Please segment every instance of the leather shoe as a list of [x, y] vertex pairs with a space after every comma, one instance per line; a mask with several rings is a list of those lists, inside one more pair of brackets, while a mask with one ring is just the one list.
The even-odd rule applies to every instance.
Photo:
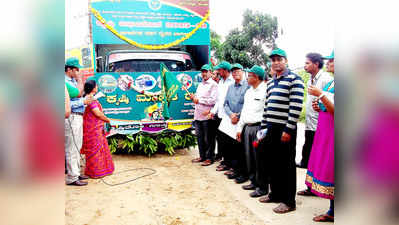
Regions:
[[227, 175], [228, 179], [234, 179], [238, 177], [239, 175], [238, 174], [233, 172], [232, 174]]
[[245, 182], [248, 181], [248, 177], [240, 176], [236, 178], [235, 179], [235, 183], [240, 184]]
[[255, 185], [251, 183], [252, 184], [247, 185], [243, 185], [242, 188], [245, 190], [255, 190], [256, 188], [256, 186]]
[[79, 180], [84, 180], [89, 179], [89, 176], [84, 175], [80, 175], [79, 178]]
[[256, 191], [250, 193], [250, 195], [249, 193], [250, 197], [255, 198], [263, 196], [267, 194], [266, 192], [262, 191], [261, 191], [257, 189], [258, 190], [254, 190]]
[[84, 186], [88, 184], [89, 183], [82, 181], [78, 180], [72, 183], [66, 185], [80, 186]]

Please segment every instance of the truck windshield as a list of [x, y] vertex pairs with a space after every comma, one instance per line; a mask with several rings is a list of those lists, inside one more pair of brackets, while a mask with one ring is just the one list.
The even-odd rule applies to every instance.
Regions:
[[160, 70], [160, 65], [161, 63], [165, 64], [169, 71], [182, 71], [191, 70], [192, 67], [190, 59], [185, 62], [173, 60], [165, 60], [143, 59], [135, 59], [133, 60], [127, 60], [114, 62], [109, 64], [109, 66], [108, 71], [113, 72], [159, 72]]

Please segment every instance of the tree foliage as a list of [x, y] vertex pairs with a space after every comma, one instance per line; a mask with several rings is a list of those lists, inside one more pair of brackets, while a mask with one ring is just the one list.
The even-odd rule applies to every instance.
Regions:
[[211, 47], [211, 51], [213, 52], [215, 56], [218, 60], [222, 59], [221, 52], [222, 40], [221, 36], [216, 33], [215, 31], [211, 30], [211, 44], [210, 42]]
[[268, 14], [264, 14], [259, 12], [254, 12], [248, 9], [244, 12], [243, 19], [243, 32], [247, 35], [253, 40], [253, 44], [258, 45], [265, 45], [265, 47], [272, 49], [276, 47], [275, 40], [278, 36], [278, 25], [277, 18], [272, 16]]
[[[265, 51], [270, 50], [276, 47], [275, 41], [278, 36], [278, 25], [277, 18], [264, 13], [256, 12], [247, 9], [244, 13], [243, 18], [242, 29], [235, 28], [228, 34], [225, 41], [220, 46], [216, 41], [218, 36], [215, 32], [211, 33], [211, 48], [215, 53], [215, 57], [219, 60], [225, 60], [234, 63], [239, 63], [248, 68], [256, 64], [262, 66], [266, 66], [268, 61], [269, 61], [268, 56]], [[214, 43], [212, 40], [212, 35], [214, 38]]]

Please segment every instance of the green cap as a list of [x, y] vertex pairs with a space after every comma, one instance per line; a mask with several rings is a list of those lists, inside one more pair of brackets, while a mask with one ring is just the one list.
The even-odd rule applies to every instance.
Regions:
[[276, 55], [287, 58], [286, 52], [283, 50], [278, 48], [276, 49], [275, 49], [270, 53], [269, 58], [270, 58], [275, 55]]
[[200, 70], [203, 71], [204, 70], [211, 71], [212, 70], [210, 65], [208, 64], [204, 64], [201, 68]]
[[223, 61], [214, 68], [215, 70], [220, 69], [225, 69], [229, 71], [231, 70], [231, 64], [225, 61]]
[[79, 68], [83, 68], [82, 67], [79, 63], [79, 59], [75, 57], [70, 57], [72, 58], [68, 58], [66, 61], [65, 65], [67, 66]]
[[238, 69], [239, 69], [243, 70], [243, 66], [241, 64], [237, 63], [236, 63], [231, 66], [231, 70]]
[[250, 72], [251, 72], [255, 74], [260, 78], [263, 80], [265, 75], [265, 70], [261, 67], [257, 65], [255, 65], [250, 69], [245, 71]]
[[324, 59], [330, 60], [328, 59], [334, 59], [334, 52], [333, 50], [330, 56], [329, 56], [324, 57]]

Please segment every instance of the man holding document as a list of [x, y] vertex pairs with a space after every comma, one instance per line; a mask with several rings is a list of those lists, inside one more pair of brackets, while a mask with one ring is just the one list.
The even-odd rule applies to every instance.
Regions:
[[237, 63], [232, 65], [232, 75], [235, 83], [229, 86], [227, 92], [224, 104], [224, 110], [228, 116], [223, 117], [220, 125], [219, 130], [226, 134], [229, 137], [227, 150], [225, 154], [225, 161], [229, 161], [233, 168], [234, 172], [230, 171], [227, 175], [229, 179], [236, 179], [237, 184], [242, 182], [242, 177], [248, 177], [246, 168], [245, 159], [245, 154], [244, 149], [242, 144], [236, 140], [236, 135], [237, 125], [240, 119], [241, 111], [243, 107], [244, 101], [244, 96], [246, 92], [249, 88], [247, 81], [243, 77], [243, 67]]

